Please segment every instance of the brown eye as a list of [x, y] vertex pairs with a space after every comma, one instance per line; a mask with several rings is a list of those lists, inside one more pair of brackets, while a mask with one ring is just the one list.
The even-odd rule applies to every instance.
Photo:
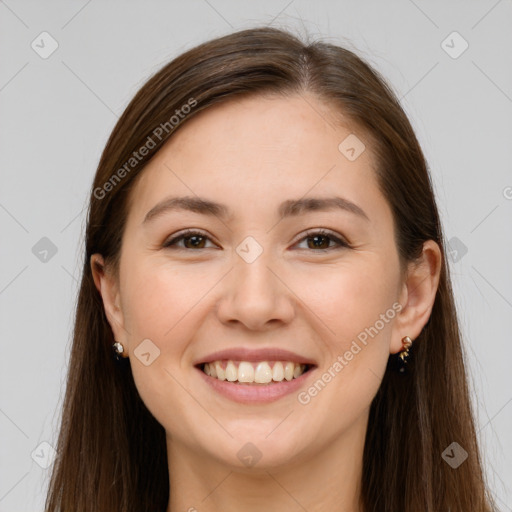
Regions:
[[[204, 246], [205, 239], [206, 238], [201, 235], [193, 235], [191, 236], [183, 237], [184, 243], [186, 248], [203, 248]], [[187, 244], [190, 243], [190, 246]]]
[[[324, 251], [344, 248], [348, 248], [349, 244], [332, 233], [328, 231], [320, 230], [309, 232], [299, 243], [307, 240], [307, 247], [304, 248], [316, 251]], [[210, 248], [205, 245], [209, 240], [211, 242], [210, 238], [201, 232], [195, 231], [186, 231], [170, 239], [163, 244], [164, 248], [187, 249], [193, 250], [196, 249], [205, 249]], [[183, 245], [179, 244], [183, 241]]]
[[[318, 250], [323, 251], [344, 248], [348, 248], [349, 244], [333, 234], [331, 232], [322, 230], [318, 230], [316, 231], [310, 232], [299, 242], [307, 241], [307, 249]], [[335, 245], [331, 245], [332, 242]]]
[[[205, 244], [210, 238], [200, 232], [190, 231], [181, 234], [167, 241], [162, 246], [166, 248], [189, 249], [203, 249], [209, 247], [205, 247]], [[183, 245], [177, 245], [182, 241], [183, 241]]]
[[329, 246], [330, 239], [328, 236], [324, 235], [316, 235], [314, 236], [306, 238], [313, 243], [312, 244], [308, 244], [309, 248], [314, 249], [327, 249]]

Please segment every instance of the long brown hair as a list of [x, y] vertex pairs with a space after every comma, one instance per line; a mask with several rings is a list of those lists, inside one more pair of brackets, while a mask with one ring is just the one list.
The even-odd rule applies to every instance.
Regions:
[[[363, 458], [362, 507], [366, 512], [489, 512], [493, 503], [486, 486], [476, 436], [460, 336], [438, 214], [426, 161], [412, 128], [395, 95], [383, 78], [357, 55], [346, 49], [319, 41], [305, 43], [287, 31], [264, 27], [240, 31], [199, 45], [174, 59], [148, 80], [131, 101], [115, 127], [102, 154], [91, 191], [86, 232], [86, 249], [57, 451], [45, 508], [46, 512], [118, 512], [165, 511], [169, 498], [169, 481], [164, 430], [147, 409], [137, 392], [129, 365], [115, 363], [110, 345], [115, 341], [90, 269], [90, 255], [100, 252], [113, 268], [117, 268], [125, 221], [130, 204], [130, 191], [149, 160], [180, 127], [201, 110], [243, 94], [293, 94], [312, 93], [363, 130], [375, 156], [377, 181], [393, 212], [397, 245], [402, 262], [413, 261], [420, 254], [424, 241], [435, 240], [444, 252], [440, 282], [430, 320], [413, 346], [408, 374], [400, 375], [388, 369], [371, 406]], [[455, 441], [468, 453], [468, 458], [454, 470], [441, 455]], [[144, 146], [150, 149], [143, 155], [140, 149]]]

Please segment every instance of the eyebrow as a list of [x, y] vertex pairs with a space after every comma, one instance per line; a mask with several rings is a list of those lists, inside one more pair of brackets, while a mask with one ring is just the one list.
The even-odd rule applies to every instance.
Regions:
[[[199, 197], [189, 196], [181, 197], [169, 197], [160, 202], [151, 209], [146, 215], [143, 221], [143, 225], [169, 211], [189, 211], [203, 215], [214, 216], [224, 219], [231, 219], [233, 215], [229, 208], [225, 205]], [[278, 213], [281, 218], [300, 215], [314, 211], [323, 211], [342, 210], [356, 215], [368, 221], [369, 218], [361, 207], [346, 199], [338, 196], [331, 197], [303, 198], [292, 200], [287, 200], [281, 203], [278, 209]]]

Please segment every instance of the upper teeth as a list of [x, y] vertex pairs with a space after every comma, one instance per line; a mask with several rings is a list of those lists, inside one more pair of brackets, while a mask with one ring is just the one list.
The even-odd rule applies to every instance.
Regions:
[[208, 375], [215, 378], [232, 382], [236, 381], [246, 383], [260, 383], [264, 384], [273, 381], [280, 382], [284, 380], [289, 381], [300, 376], [306, 370], [306, 365], [292, 362], [270, 362], [264, 361], [253, 363], [244, 361], [236, 362], [230, 360], [223, 365], [223, 361], [216, 361], [204, 364], [204, 372]]

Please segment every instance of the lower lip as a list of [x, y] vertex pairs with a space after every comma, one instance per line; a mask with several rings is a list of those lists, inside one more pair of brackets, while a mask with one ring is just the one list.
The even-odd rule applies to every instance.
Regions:
[[299, 377], [288, 381], [275, 382], [271, 384], [240, 384], [227, 381], [223, 381], [207, 375], [200, 369], [196, 368], [204, 380], [213, 390], [234, 401], [247, 404], [272, 402], [292, 393], [297, 392], [305, 383], [316, 368], [312, 368]]

